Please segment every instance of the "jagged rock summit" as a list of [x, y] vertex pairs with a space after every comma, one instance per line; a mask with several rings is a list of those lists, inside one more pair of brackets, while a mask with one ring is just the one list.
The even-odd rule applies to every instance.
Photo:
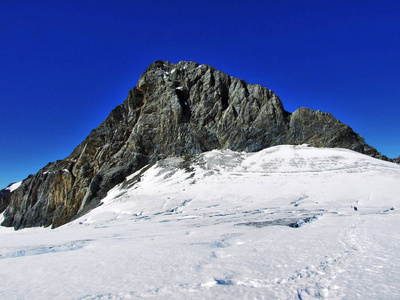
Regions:
[[181, 62], [174, 64], [164, 61], [155, 61], [141, 76], [136, 87], [129, 91], [127, 99], [113, 110], [104, 122], [90, 133], [88, 137], [66, 158], [47, 165], [36, 174], [25, 179], [19, 188], [11, 192], [3, 190], [0, 196], [0, 213], [4, 211], [3, 226], [12, 226], [16, 229], [35, 226], [59, 226], [86, 212], [100, 203], [110, 189], [124, 180], [126, 176], [145, 166], [165, 157], [192, 155], [215, 149], [225, 149], [252, 152], [276, 145], [289, 144], [294, 145], [306, 143], [316, 147], [338, 147], [350, 149], [378, 158], [382, 158], [379, 152], [365, 143], [363, 138], [346, 125], [337, 120], [330, 114], [301, 107], [293, 113], [285, 111], [279, 97], [270, 90], [260, 85], [249, 84], [206, 65], [200, 65], [194, 62]]

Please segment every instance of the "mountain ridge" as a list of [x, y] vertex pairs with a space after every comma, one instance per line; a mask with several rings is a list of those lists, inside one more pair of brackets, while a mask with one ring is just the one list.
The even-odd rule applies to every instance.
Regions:
[[3, 190], [0, 196], [0, 213], [4, 211], [3, 226], [11, 226], [16, 229], [35, 226], [48, 226], [57, 227], [70, 221], [97, 206], [111, 188], [120, 183], [129, 175], [143, 167], [165, 157], [192, 155], [216, 149], [229, 149], [235, 151], [255, 152], [268, 147], [285, 144], [297, 145], [306, 143], [316, 147], [337, 147], [350, 149], [376, 158], [387, 159], [374, 148], [366, 144], [363, 138], [330, 114], [302, 107], [291, 113], [287, 112], [278, 96], [270, 90], [260, 85], [247, 84], [244, 80], [232, 77], [207, 65], [200, 65], [194, 62], [181, 62], [174, 64], [164, 61], [156, 61], [141, 75], [136, 87], [129, 91], [127, 99], [110, 112], [109, 116], [78, 145], [67, 158], [48, 164], [37, 173], [28, 177], [17, 190], [8, 193]]

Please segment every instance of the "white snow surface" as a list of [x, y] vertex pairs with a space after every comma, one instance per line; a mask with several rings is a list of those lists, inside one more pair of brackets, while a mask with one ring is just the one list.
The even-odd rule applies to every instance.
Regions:
[[229, 151], [210, 151], [194, 159], [168, 158], [128, 176], [125, 182], [111, 190], [102, 205], [79, 219], [56, 229], [37, 228], [15, 231], [9, 228], [0, 227], [0, 299], [308, 299], [400, 299], [400, 181], [400, 166], [344, 149], [320, 149], [303, 146], [277, 146], [254, 153], [240, 153]]
[[10, 192], [12, 192], [19, 188], [22, 183], [22, 181], [18, 182], [12, 184], [7, 188], [5, 189], [8, 190]]

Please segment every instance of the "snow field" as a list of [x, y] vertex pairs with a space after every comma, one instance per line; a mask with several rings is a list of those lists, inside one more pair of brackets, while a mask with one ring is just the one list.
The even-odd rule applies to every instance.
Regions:
[[138, 182], [133, 175], [109, 192], [102, 205], [81, 218], [54, 230], [40, 228], [26, 229], [16, 232], [8, 228], [0, 228], [0, 298], [15, 299], [153, 299], [313, 299], [317, 298], [338, 299], [400, 299], [400, 243], [399, 224], [400, 166], [341, 149], [317, 149], [305, 146], [279, 146], [250, 154], [227, 151], [212, 151], [193, 159], [169, 158], [158, 163], [142, 174]]

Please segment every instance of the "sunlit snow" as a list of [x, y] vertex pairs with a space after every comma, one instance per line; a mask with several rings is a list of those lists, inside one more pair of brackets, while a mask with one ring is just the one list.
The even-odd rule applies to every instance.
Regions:
[[193, 158], [167, 158], [152, 166], [148, 166], [126, 178], [125, 182], [111, 190], [102, 205], [81, 218], [54, 230], [40, 228], [17, 231], [0, 227], [0, 299], [7, 299], [235, 299], [400, 299], [400, 220], [399, 216], [400, 188], [400, 166], [342, 149], [320, 149], [303, 146], [276, 146], [256, 153], [240, 153], [229, 151], [212, 151]]
[[16, 190], [18, 188], [19, 188], [22, 183], [22, 181], [18, 182], [12, 184], [7, 188], [5, 189], [8, 190], [10, 192], [12, 192]]

